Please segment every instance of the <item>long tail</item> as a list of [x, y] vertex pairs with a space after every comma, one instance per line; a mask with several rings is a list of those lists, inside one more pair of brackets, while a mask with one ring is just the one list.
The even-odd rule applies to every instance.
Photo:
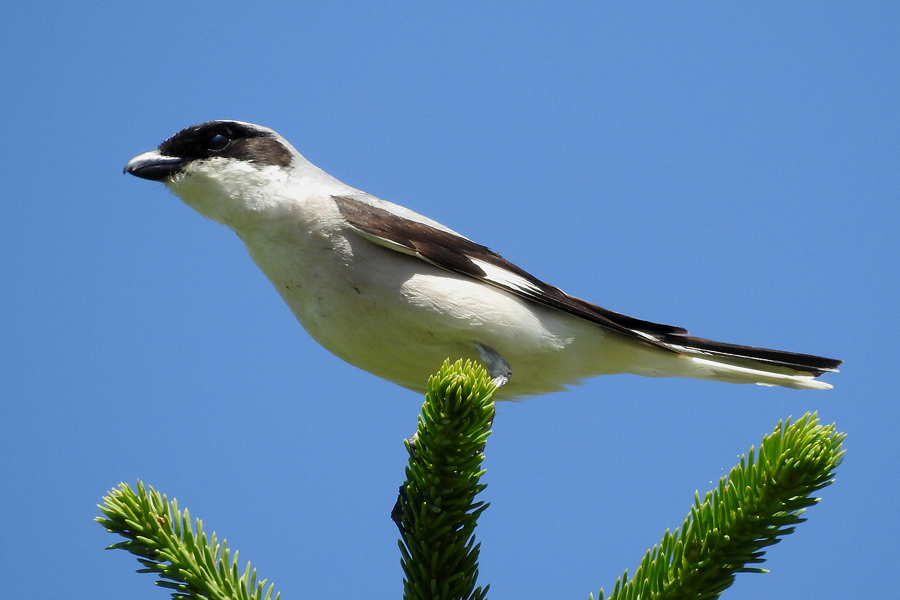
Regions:
[[756, 383], [762, 385], [774, 385], [798, 389], [831, 389], [832, 385], [815, 379], [823, 374], [836, 371], [842, 361], [818, 356], [724, 343], [686, 335], [671, 334], [658, 337], [662, 344], [691, 361], [684, 366], [689, 377], [737, 383]]

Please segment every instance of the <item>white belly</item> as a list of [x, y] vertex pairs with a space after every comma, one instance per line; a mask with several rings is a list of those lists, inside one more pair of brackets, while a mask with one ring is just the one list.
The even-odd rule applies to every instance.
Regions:
[[407, 388], [423, 393], [429, 376], [437, 371], [444, 359], [479, 359], [477, 345], [486, 345], [498, 353], [512, 366], [512, 380], [497, 394], [501, 399], [556, 391], [583, 378], [604, 373], [621, 372], [632, 359], [622, 354], [622, 344], [600, 327], [564, 313], [532, 303], [497, 288], [436, 267], [417, 258], [396, 252], [349, 233], [347, 238], [329, 240], [306, 237], [258, 245], [243, 235], [251, 255], [309, 334], [326, 349], [351, 364]]

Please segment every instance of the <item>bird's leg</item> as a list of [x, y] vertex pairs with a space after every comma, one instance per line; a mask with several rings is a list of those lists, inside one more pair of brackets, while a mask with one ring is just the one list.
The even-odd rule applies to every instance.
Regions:
[[505, 361], [501, 355], [491, 348], [482, 344], [477, 344], [476, 349], [481, 359], [484, 363], [495, 386], [499, 388], [509, 382], [512, 374], [512, 367]]

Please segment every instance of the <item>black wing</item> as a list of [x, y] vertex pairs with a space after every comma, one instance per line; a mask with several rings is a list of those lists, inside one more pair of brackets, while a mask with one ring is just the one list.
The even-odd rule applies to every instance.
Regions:
[[518, 296], [573, 315], [659, 348], [675, 352], [695, 352], [739, 359], [748, 359], [819, 375], [835, 369], [842, 361], [817, 356], [723, 343], [687, 335], [687, 329], [646, 321], [611, 311], [567, 294], [555, 287], [539, 280], [488, 248], [463, 237], [420, 222], [404, 218], [383, 209], [347, 196], [332, 196], [347, 223], [364, 237], [376, 243], [417, 257], [439, 267], [474, 278]]

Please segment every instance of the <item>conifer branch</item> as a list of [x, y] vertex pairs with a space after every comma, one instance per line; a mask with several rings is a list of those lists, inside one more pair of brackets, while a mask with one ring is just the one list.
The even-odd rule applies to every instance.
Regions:
[[[842, 445], [845, 434], [836, 431], [834, 425], [820, 426], [816, 414], [807, 414], [795, 422], [780, 422], [771, 435], [765, 436], [758, 451], [751, 449], [713, 491], [707, 493], [702, 501], [696, 491], [694, 505], [682, 526], [673, 533], [666, 532], [661, 542], [646, 554], [630, 580], [627, 571], [617, 581], [609, 600], [665, 599], [704, 600], [718, 598], [722, 591], [731, 585], [739, 572], [766, 572], [755, 566], [763, 562], [764, 549], [794, 531], [795, 525], [806, 520], [799, 515], [819, 500], [810, 496], [834, 482], [834, 470], [841, 462], [844, 452]], [[599, 600], [605, 599], [601, 588]]]
[[[805, 509], [819, 500], [811, 496], [834, 481], [834, 469], [842, 462], [844, 436], [833, 425], [821, 426], [815, 413], [781, 423], [744, 457], [701, 501], [699, 493], [682, 526], [648, 551], [630, 580], [627, 572], [618, 579], [608, 600], [671, 599], [711, 600], [719, 597], [740, 572], [762, 572], [764, 549], [793, 531]], [[410, 458], [397, 507], [402, 568], [404, 572], [404, 600], [485, 600], [489, 586], [477, 587], [479, 547], [473, 534], [479, 516], [489, 504], [474, 499], [486, 486], [480, 483], [482, 454], [494, 414], [492, 398], [495, 387], [482, 367], [461, 360], [451, 365], [447, 361], [430, 381], [415, 437], [407, 443]], [[105, 497], [98, 523], [126, 539], [111, 546], [134, 553], [143, 567], [137, 571], [158, 574], [157, 585], [171, 589], [175, 600], [272, 600], [273, 586], [265, 587], [249, 564], [240, 573], [236, 551], [233, 560], [224, 540], [220, 545], [214, 532], [208, 541], [199, 518], [193, 527], [188, 512], [138, 480], [136, 492], [124, 482]]]
[[474, 534], [477, 518], [488, 507], [487, 503], [475, 501], [475, 496], [487, 487], [480, 483], [482, 454], [494, 414], [492, 400], [494, 385], [482, 367], [469, 361], [451, 364], [446, 360], [439, 372], [430, 378], [426, 398], [413, 440], [406, 443], [410, 456], [397, 508], [399, 515], [401, 562], [404, 573], [404, 600], [482, 600], [490, 587], [476, 587], [480, 544], [475, 543]]
[[[137, 556], [143, 567], [137, 572], [156, 573], [159, 577], [157, 585], [172, 589], [172, 597], [177, 600], [272, 600], [273, 584], [264, 590], [266, 580], [257, 581], [256, 571], [248, 564], [242, 574], [238, 567], [238, 552], [232, 558], [225, 542], [219, 545], [214, 532], [208, 542], [200, 520], [196, 519], [196, 530], [192, 528], [188, 510], [179, 511], [176, 500], [169, 501], [152, 488], [146, 489], [141, 481], [137, 481], [137, 493], [124, 483], [104, 497], [104, 505], [98, 505], [105, 516], [95, 518], [107, 531], [121, 535], [127, 540], [111, 545], [108, 549], [123, 549]], [[279, 600], [281, 594], [275, 594], [275, 600]]]

